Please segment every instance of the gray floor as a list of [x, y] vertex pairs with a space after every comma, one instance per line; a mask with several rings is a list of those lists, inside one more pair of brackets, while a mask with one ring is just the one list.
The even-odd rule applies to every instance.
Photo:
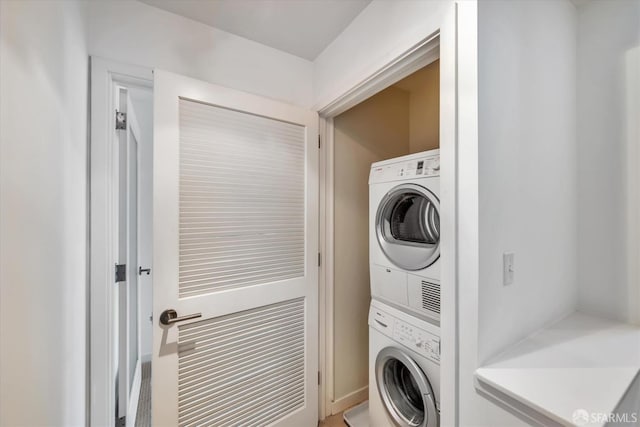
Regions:
[[142, 364], [142, 370], [141, 387], [135, 425], [137, 427], [151, 427], [151, 361]]

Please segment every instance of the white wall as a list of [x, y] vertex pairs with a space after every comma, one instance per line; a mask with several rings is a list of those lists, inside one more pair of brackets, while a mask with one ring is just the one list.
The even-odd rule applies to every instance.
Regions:
[[444, 14], [453, 2], [449, 0], [432, 1], [416, 0], [393, 1], [381, 0], [373, 0], [352, 22], [314, 61], [314, 104], [318, 109], [323, 107], [359, 83], [362, 76], [372, 74], [426, 37], [436, 32], [440, 25]]
[[[479, 204], [479, 108], [479, 74], [478, 59], [480, 54], [478, 35], [478, 2], [458, 2], [457, 13], [457, 109], [458, 137], [457, 162], [458, 243], [457, 241], [458, 317], [457, 331], [458, 335], [458, 411], [455, 424], [466, 427], [476, 426], [495, 427], [516, 427], [526, 425], [520, 419], [478, 394], [474, 385], [474, 373], [478, 366], [478, 350], [479, 340], [478, 331], [479, 309], [478, 305], [480, 264], [479, 223], [479, 213], [482, 208]], [[442, 74], [441, 82], [450, 78]], [[454, 425], [451, 420], [447, 425]]]
[[313, 66], [311, 62], [243, 38], [133, 0], [86, 2], [89, 19], [89, 50], [90, 54], [131, 64], [163, 69], [191, 77], [302, 106], [312, 106], [312, 90]]
[[[638, 215], [639, 166], [638, 157], [640, 112], [638, 108], [640, 92], [640, 1], [591, 1], [578, 6], [578, 69], [577, 73], [578, 135], [578, 256], [579, 306], [581, 311], [623, 321], [638, 320], [638, 269], [640, 262], [635, 244], [639, 240], [637, 219]], [[627, 258], [627, 247], [633, 258]]]
[[[460, 426], [517, 426], [525, 423], [477, 393], [473, 383], [473, 371], [496, 353], [547, 323], [574, 309], [577, 297], [576, 272], [576, 245], [575, 76], [575, 11], [570, 1], [513, 2], [484, 0], [478, 3], [477, 44], [473, 39], [471, 18], [465, 12], [459, 36], [460, 58], [461, 123], [468, 123], [474, 116], [474, 111], [465, 103], [474, 101], [470, 92], [477, 81], [477, 168], [478, 202], [467, 207], [462, 205], [473, 201], [473, 152], [473, 131], [465, 124], [460, 129], [460, 164], [461, 232], [473, 237], [474, 223], [466, 210], [478, 209], [478, 282], [474, 284], [474, 250], [461, 241], [459, 306], [460, 362]], [[515, 251], [515, 283], [508, 287], [502, 287], [502, 253], [506, 251]], [[473, 68], [473, 45], [477, 46], [477, 80], [469, 68]]]
[[[576, 245], [577, 238], [576, 213], [576, 93], [575, 86], [576, 64], [576, 28], [575, 7], [568, 1], [515, 2], [500, 0], [486, 0], [479, 3], [478, 55], [479, 93], [480, 295], [479, 306], [479, 359], [483, 361], [545, 324], [575, 310], [577, 296]], [[515, 252], [515, 282], [507, 287], [503, 286], [502, 257], [504, 252]]]
[[3, 426], [36, 425], [85, 426], [87, 261], [87, 194], [86, 175], [88, 62], [81, 2], [4, 1], [0, 3], [0, 225], [0, 421]]

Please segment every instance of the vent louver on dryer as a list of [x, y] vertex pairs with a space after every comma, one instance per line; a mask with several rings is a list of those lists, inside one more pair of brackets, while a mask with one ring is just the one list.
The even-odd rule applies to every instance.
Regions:
[[438, 284], [428, 282], [423, 280], [421, 283], [421, 288], [422, 308], [432, 312], [440, 316], [440, 285]]

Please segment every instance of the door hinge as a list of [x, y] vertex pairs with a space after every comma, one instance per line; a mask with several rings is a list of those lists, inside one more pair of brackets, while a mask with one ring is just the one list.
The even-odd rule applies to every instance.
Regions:
[[126, 264], [116, 264], [115, 267], [115, 281], [116, 283], [123, 282], [126, 280]]
[[321, 264], [321, 254], [319, 251], [318, 256], [318, 265], [320, 268]]
[[126, 425], [126, 416], [119, 418], [117, 423], [118, 427], [125, 427]]
[[116, 130], [122, 130], [126, 129], [127, 125], [127, 114], [122, 112], [118, 112], [116, 109], [115, 122], [115, 126]]
[[321, 137], [319, 133], [318, 138], [318, 147], [320, 150], [321, 146]]
[[322, 372], [318, 371], [318, 385], [321, 385], [321, 373]]

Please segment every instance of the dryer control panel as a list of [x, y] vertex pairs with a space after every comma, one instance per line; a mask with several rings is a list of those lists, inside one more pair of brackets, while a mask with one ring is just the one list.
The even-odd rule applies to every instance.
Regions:
[[373, 165], [371, 170], [369, 183], [387, 182], [415, 177], [415, 178], [426, 177], [436, 177], [440, 175], [440, 159], [438, 155], [436, 156], [430, 156], [405, 160], [387, 164]]
[[439, 363], [440, 359], [440, 339], [436, 336], [429, 333], [410, 324], [400, 321], [396, 321], [394, 326], [393, 335], [393, 339], [420, 354], [434, 361]]
[[[439, 157], [433, 157], [422, 159], [416, 161], [416, 169], [415, 176], [439, 176], [440, 172], [440, 161]], [[409, 166], [413, 166], [412, 162]]]

